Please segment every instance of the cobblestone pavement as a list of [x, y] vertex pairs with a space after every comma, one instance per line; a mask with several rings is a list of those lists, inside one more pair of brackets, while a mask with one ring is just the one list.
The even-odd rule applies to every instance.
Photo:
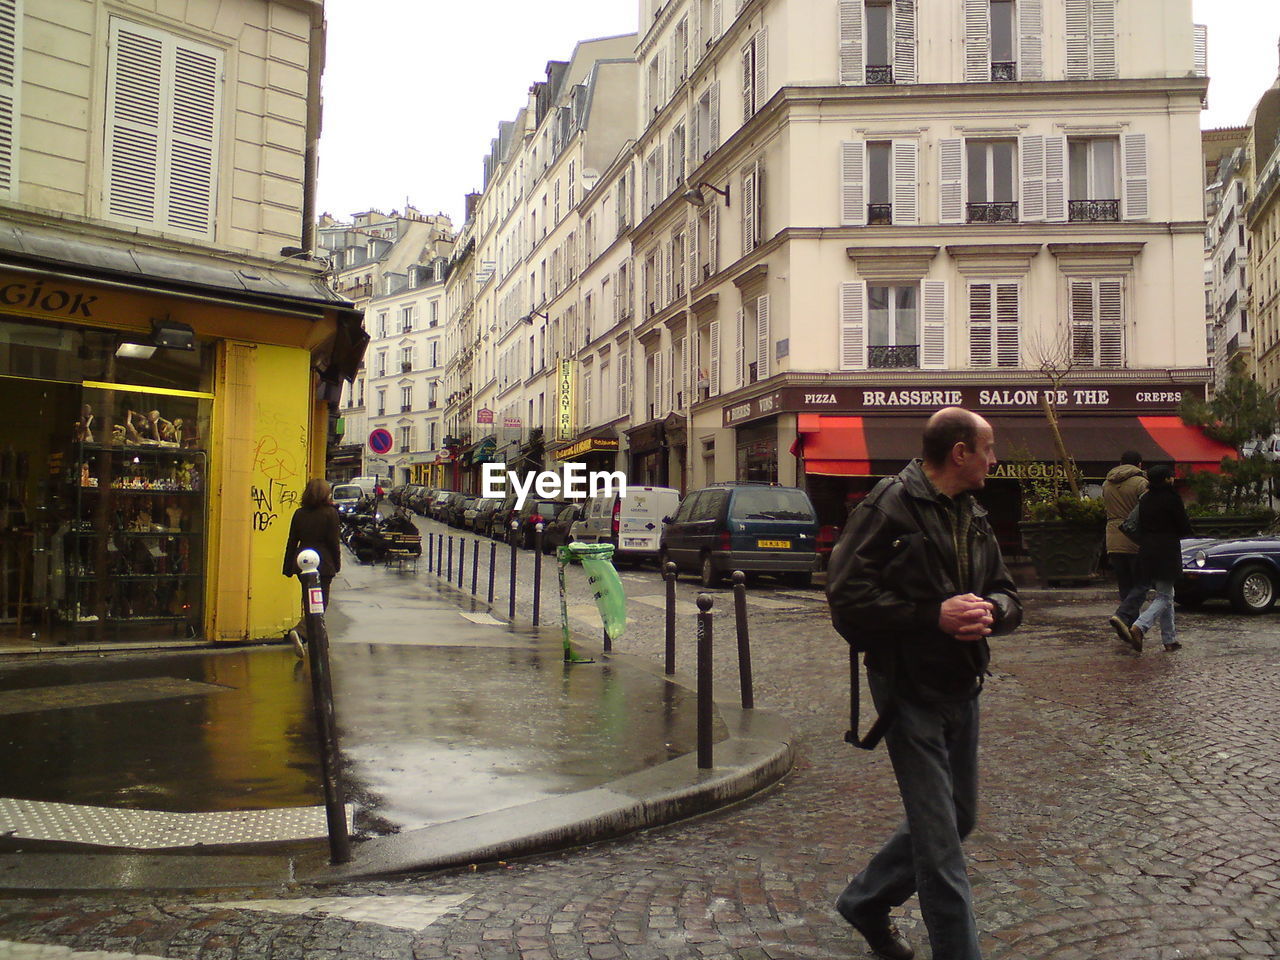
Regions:
[[[1135, 655], [1118, 645], [1104, 621], [1111, 608], [1096, 590], [1029, 592], [1027, 627], [994, 644], [993, 675], [984, 694], [983, 781], [979, 826], [967, 845], [985, 954], [990, 960], [1164, 960], [1171, 957], [1280, 957], [1280, 779], [1277, 615], [1246, 619], [1214, 605], [1178, 615], [1183, 651]], [[830, 630], [819, 592], [759, 589], [751, 610], [757, 705], [788, 715], [800, 735], [797, 766], [785, 781], [762, 797], [683, 824], [561, 854], [465, 871], [329, 887], [150, 895], [63, 896], [0, 899], [0, 957], [83, 960], [99, 951], [184, 958], [399, 958], [483, 960], [869, 957], [830, 907], [836, 894], [896, 824], [900, 809], [883, 749], [867, 756], [844, 745], [848, 674], [842, 645]], [[620, 647], [661, 662], [660, 608], [636, 601], [636, 622]], [[723, 695], [737, 688], [729, 622], [721, 620], [717, 632], [717, 682]], [[924, 931], [913, 899], [899, 923], [927, 959]], [[632, 596], [662, 589], [652, 573], [625, 576]], [[692, 643], [681, 640], [681, 670], [689, 668]], [[717, 591], [717, 609], [731, 610], [728, 591]], [[681, 585], [683, 602], [696, 591]]]

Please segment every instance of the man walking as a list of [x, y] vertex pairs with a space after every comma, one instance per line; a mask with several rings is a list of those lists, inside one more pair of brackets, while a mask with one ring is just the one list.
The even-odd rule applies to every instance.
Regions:
[[1119, 464], [1110, 470], [1103, 483], [1102, 496], [1107, 515], [1105, 542], [1110, 564], [1115, 574], [1120, 604], [1108, 622], [1123, 642], [1132, 645], [1129, 627], [1137, 619], [1148, 589], [1148, 578], [1141, 570], [1138, 560], [1139, 546], [1120, 529], [1121, 523], [1126, 519], [1148, 487], [1148, 481], [1143, 469], [1143, 460], [1138, 452], [1130, 450], [1122, 453]]
[[1022, 607], [985, 512], [973, 497], [996, 462], [993, 431], [988, 421], [965, 409], [950, 406], [931, 416], [923, 433], [923, 460], [913, 460], [896, 476], [883, 479], [852, 514], [830, 561], [827, 592], [834, 624], [843, 637], [866, 649], [868, 680], [881, 721], [887, 721], [885, 740], [906, 814], [905, 821], [838, 898], [836, 909], [884, 960], [911, 960], [915, 951], [890, 922], [889, 912], [917, 892], [935, 960], [980, 960], [980, 951], [962, 842], [976, 823], [979, 697], [989, 658], [987, 635], [1013, 631], [1021, 621]]

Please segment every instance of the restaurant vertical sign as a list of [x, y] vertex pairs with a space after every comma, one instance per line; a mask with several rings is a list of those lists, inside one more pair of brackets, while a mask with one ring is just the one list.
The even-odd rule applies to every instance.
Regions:
[[556, 441], [568, 441], [573, 439], [576, 433], [576, 362], [562, 358], [558, 363], [557, 386], [557, 403], [555, 437]]

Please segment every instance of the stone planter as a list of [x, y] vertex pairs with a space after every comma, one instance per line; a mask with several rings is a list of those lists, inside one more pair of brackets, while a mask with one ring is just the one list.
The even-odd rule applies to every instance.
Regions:
[[1105, 526], [1101, 524], [1083, 524], [1072, 521], [1023, 521], [1019, 525], [1024, 547], [1034, 566], [1038, 577], [1046, 583], [1086, 580], [1096, 575], [1104, 544]]
[[1264, 520], [1249, 516], [1224, 514], [1219, 516], [1198, 516], [1190, 518], [1194, 536], [1208, 538], [1238, 538], [1254, 536], [1268, 525]]

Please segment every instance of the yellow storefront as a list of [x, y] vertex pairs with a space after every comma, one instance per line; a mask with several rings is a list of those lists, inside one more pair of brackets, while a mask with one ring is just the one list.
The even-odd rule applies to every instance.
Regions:
[[134, 278], [96, 276], [71, 264], [43, 266], [0, 263], [0, 405], [12, 413], [0, 423], [0, 637], [7, 643], [74, 643], [168, 639], [246, 641], [280, 636], [298, 616], [298, 583], [280, 575], [289, 519], [308, 477], [323, 475], [329, 403], [360, 362], [365, 341], [358, 310], [303, 274], [253, 275], [262, 290], [249, 290], [230, 267], [206, 269], [195, 284], [175, 270]]

